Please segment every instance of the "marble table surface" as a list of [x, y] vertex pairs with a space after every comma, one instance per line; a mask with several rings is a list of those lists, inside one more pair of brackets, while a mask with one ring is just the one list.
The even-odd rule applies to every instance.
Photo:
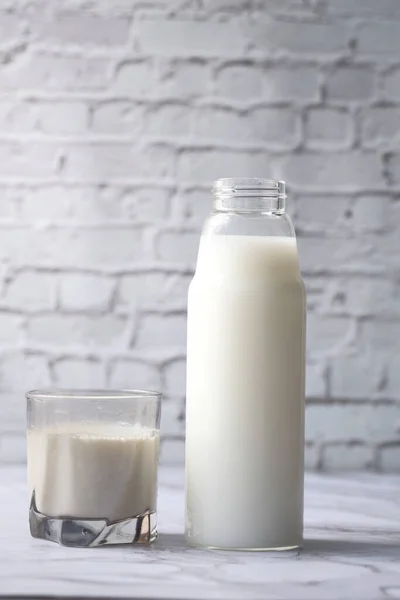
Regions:
[[254, 553], [197, 550], [186, 547], [183, 537], [183, 471], [179, 468], [162, 468], [160, 476], [159, 507], [159, 540], [149, 548], [119, 547], [92, 549], [71, 549], [30, 538], [27, 521], [28, 503], [24, 468], [2, 468], [0, 472], [0, 598], [15, 598], [69, 597], [76, 598], [136, 598], [205, 600], [220, 599], [270, 599], [322, 600], [400, 598], [400, 476], [370, 475], [366, 474], [337, 476], [307, 475], [305, 503], [305, 546], [300, 555], [284, 556]]

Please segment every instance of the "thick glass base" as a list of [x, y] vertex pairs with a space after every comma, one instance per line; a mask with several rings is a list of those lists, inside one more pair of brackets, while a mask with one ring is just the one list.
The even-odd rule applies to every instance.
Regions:
[[153, 542], [157, 536], [157, 518], [155, 512], [147, 512], [143, 514], [116, 522], [110, 522], [105, 519], [82, 519], [70, 517], [60, 518], [49, 517], [38, 512], [33, 495], [30, 508], [29, 519], [31, 535], [36, 538], [52, 541], [64, 546], [75, 547], [93, 547], [120, 544], [147, 544]]

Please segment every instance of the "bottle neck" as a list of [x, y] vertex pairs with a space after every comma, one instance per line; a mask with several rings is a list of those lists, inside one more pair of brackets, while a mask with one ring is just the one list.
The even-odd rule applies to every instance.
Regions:
[[214, 202], [214, 210], [219, 211], [246, 213], [269, 213], [281, 215], [285, 213], [285, 185], [284, 181], [262, 179], [258, 178], [224, 178], [216, 181], [213, 186]]

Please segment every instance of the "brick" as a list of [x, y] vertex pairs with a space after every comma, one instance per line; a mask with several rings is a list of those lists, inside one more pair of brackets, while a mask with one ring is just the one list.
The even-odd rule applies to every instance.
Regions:
[[120, 198], [122, 209], [122, 217], [136, 222], [147, 223], [154, 223], [159, 221], [163, 221], [167, 218], [168, 214], [171, 194], [169, 189], [152, 186], [137, 188], [125, 188], [122, 192]]
[[184, 314], [178, 314], [176, 315], [146, 315], [142, 316], [139, 326], [137, 335], [135, 339], [135, 348], [140, 349], [155, 349], [176, 348], [184, 351], [186, 347], [186, 318]]
[[18, 345], [21, 340], [22, 336], [22, 318], [16, 315], [5, 313], [0, 312], [0, 346], [5, 345], [9, 350], [12, 345]]
[[129, 221], [137, 223], [146, 223], [165, 219], [168, 213], [170, 192], [169, 188], [162, 188], [158, 185], [148, 185], [144, 184], [136, 186], [122, 184], [112, 185], [79, 184], [70, 186], [48, 185], [37, 188], [25, 188], [17, 189], [13, 195], [11, 190], [9, 194], [19, 206], [19, 214], [31, 224], [38, 222], [93, 224], [109, 224], [113, 221], [118, 223]]
[[[192, 14], [191, 6], [187, 5], [187, 6], [177, 3], [172, 7], [171, 3], [166, 0], [151, 0], [151, 2], [136, 2], [135, 10], [135, 14], [137, 14], [138, 19], [154, 18], [158, 19], [163, 18], [173, 18], [182, 14], [183, 14], [185, 18], [191, 18]], [[132, 7], [130, 0], [120, 0], [120, 3], [127, 5]], [[133, 8], [128, 12], [131, 14]], [[196, 9], [196, 15], [199, 14]], [[171, 10], [173, 7], [173, 14]]]
[[345, 272], [350, 273], [354, 272], [368, 274], [374, 273], [380, 269], [379, 263], [381, 257], [375, 257], [377, 248], [375, 239], [374, 242], [365, 236], [361, 239], [348, 237], [344, 238], [343, 236], [336, 238], [326, 237], [299, 237], [298, 242], [300, 265], [303, 273], [308, 274], [340, 272]]
[[357, 46], [357, 53], [361, 55], [372, 56], [376, 58], [383, 55], [390, 59], [394, 56], [398, 56], [400, 51], [400, 41], [398, 35], [398, 24], [396, 21], [388, 22], [364, 22], [359, 24], [356, 30]]
[[319, 469], [320, 457], [320, 449], [318, 445], [310, 444], [306, 443], [304, 450], [304, 461], [305, 469], [308, 471], [312, 470], [313, 471]]
[[119, 359], [114, 361], [111, 365], [109, 380], [111, 387], [125, 389], [147, 389], [160, 390], [160, 376], [156, 367], [142, 362], [125, 359]]
[[197, 258], [199, 239], [199, 234], [189, 231], [178, 230], [176, 231], [160, 231], [156, 243], [156, 249], [157, 257], [162, 261], [170, 263], [178, 263], [189, 266], [193, 266]]
[[0, 131], [3, 133], [29, 133], [34, 132], [37, 126], [37, 108], [36, 104], [20, 102], [16, 101], [0, 101]]
[[381, 108], [375, 107], [362, 110], [364, 111], [361, 114], [361, 137], [363, 145], [368, 148], [376, 148], [382, 146], [397, 149], [400, 147], [400, 108], [390, 107], [383, 107]]
[[292, 148], [298, 143], [300, 135], [299, 130], [299, 120], [292, 110], [283, 108], [260, 108], [252, 111], [250, 117], [252, 140], [261, 142], [270, 148], [276, 150], [288, 149]]
[[391, 153], [388, 157], [386, 164], [387, 173], [389, 178], [392, 185], [398, 185], [400, 181], [400, 152]]
[[[304, 0], [257, 0], [255, 4], [255, 9], [262, 12], [263, 15], [268, 14], [278, 15], [287, 17], [288, 15], [292, 16], [317, 16], [318, 3], [305, 3]], [[203, 0], [203, 4], [212, 9], [217, 13], [224, 11], [231, 11], [235, 12], [241, 9], [247, 11], [249, 10], [249, 4], [248, 0]]]
[[370, 277], [367, 278], [359, 276], [344, 280], [339, 280], [336, 286], [331, 286], [332, 291], [329, 298], [328, 310], [338, 313], [353, 315], [359, 317], [400, 317], [400, 307], [398, 304], [398, 296], [400, 289], [396, 282], [384, 278]]
[[161, 413], [161, 424], [160, 426], [161, 436], [184, 436], [185, 430], [185, 425], [182, 417], [184, 410], [182, 399], [173, 400], [168, 398], [168, 402], [164, 400]]
[[385, 445], [378, 450], [378, 458], [379, 470], [385, 473], [400, 473], [400, 441], [392, 444]]
[[[11, 232], [8, 248], [15, 249], [15, 259], [16, 265], [20, 262], [33, 265], [41, 264], [51, 266], [75, 268], [77, 264], [96, 267], [116, 267], [120, 268], [142, 260], [148, 256], [143, 237], [143, 229], [132, 227], [128, 228], [115, 226], [102, 229], [69, 228], [67, 229], [57, 228], [44, 231], [33, 231], [30, 236], [22, 235], [20, 239], [15, 235], [18, 231]], [[23, 239], [29, 242], [28, 247], [23, 246]]]
[[[14, 388], [19, 386], [13, 386], [13, 390], [11, 390], [0, 392], [0, 414], [1, 430], [0, 439], [4, 433], [24, 432], [26, 427], [26, 403], [20, 389], [19, 391]], [[27, 387], [23, 389], [26, 391]]]
[[146, 130], [146, 135], [153, 136], [157, 138], [165, 136], [177, 138], [189, 136], [192, 132], [194, 117], [194, 113], [192, 109], [186, 105], [175, 103], [170, 103], [153, 106], [149, 111], [148, 122]]
[[[389, 357], [388, 361], [387, 382], [384, 392], [388, 397], [396, 400], [400, 400], [400, 359], [396, 353], [392, 353]], [[398, 332], [396, 329], [393, 334], [393, 347], [395, 347], [395, 336]], [[383, 346], [381, 345], [377, 348], [379, 349]]]
[[[360, 273], [367, 273], [367, 272], [381, 276], [386, 276], [388, 269], [396, 269], [396, 256], [399, 237], [399, 233], [397, 223], [393, 222], [393, 227], [383, 234], [370, 234], [366, 232], [357, 236], [357, 245], [354, 251], [358, 254], [361, 260], [361, 247], [364, 246], [365, 251], [364, 259], [359, 261], [359, 265]], [[379, 244], [378, 240], [382, 241]]]
[[74, 347], [110, 349], [114, 347], [121, 348], [127, 336], [127, 326], [126, 319], [112, 315], [104, 315], [100, 317], [77, 315], [46, 315], [33, 317], [27, 324], [27, 339], [29, 343], [42, 345], [59, 346], [66, 348]]
[[29, 271], [24, 271], [16, 274], [12, 279], [7, 281], [4, 287], [4, 291], [0, 301], [0, 305], [9, 309], [28, 313], [37, 311], [54, 310], [56, 303], [56, 279], [53, 274]]
[[312, 363], [308, 362], [306, 366], [306, 397], [311, 398], [323, 398], [327, 396], [327, 387], [326, 368], [324, 364], [318, 363]]
[[[140, 208], [145, 218], [158, 210], [162, 213], [162, 203], [159, 197], [163, 193], [157, 188], [149, 187], [138, 188], [122, 185], [113, 186], [90, 184], [74, 184], [72, 185], [47, 185], [39, 187], [22, 188], [16, 191], [19, 207], [19, 212], [23, 219], [31, 223], [57, 223], [102, 224], [114, 221], [120, 222], [126, 219], [141, 220], [136, 215]], [[137, 211], [134, 210], [134, 204], [142, 202], [141, 207], [137, 206]]]
[[203, 0], [202, 5], [207, 15], [217, 15], [221, 16], [221, 14], [225, 15], [238, 13], [243, 10], [249, 10], [249, 4], [248, 0]]
[[265, 171], [268, 158], [265, 152], [251, 152], [207, 149], [190, 149], [183, 152], [178, 158], [177, 173], [177, 178], [180, 182], [207, 183], [210, 187], [212, 181], [220, 177], [228, 177], [235, 173], [240, 173], [244, 176], [252, 177], [256, 177]]
[[326, 23], [291, 21], [283, 21], [259, 17], [255, 25], [252, 24], [250, 37], [252, 50], [263, 51], [273, 55], [290, 54], [296, 55], [314, 55], [347, 54], [350, 35], [350, 30], [343, 22], [333, 21]]
[[51, 380], [48, 361], [45, 356], [37, 354], [28, 354], [20, 352], [14, 352], [3, 355], [0, 359], [0, 388], [3, 390], [12, 390], [21, 392], [21, 397], [23, 396], [23, 392], [30, 389], [36, 389], [51, 386]]
[[308, 441], [321, 442], [364, 442], [370, 444], [378, 443], [390, 439], [395, 439], [399, 436], [397, 431], [400, 423], [400, 405], [376, 404], [367, 405], [361, 404], [319, 404], [308, 406], [306, 414], [306, 437]]
[[123, 134], [129, 136], [138, 135], [142, 134], [144, 127], [144, 122], [146, 111], [145, 106], [142, 104], [119, 100], [113, 100], [97, 103], [92, 107], [91, 116], [91, 130], [95, 133], [117, 135]]
[[326, 95], [329, 100], [346, 102], [363, 101], [373, 97], [375, 92], [375, 75], [373, 71], [366, 67], [341, 66], [332, 71], [328, 76], [326, 82]]
[[383, 80], [381, 92], [383, 97], [391, 101], [397, 101], [400, 97], [400, 68], [394, 68], [389, 71], [383, 75]]
[[149, 256], [143, 237], [143, 229], [134, 227], [127, 228], [115, 226], [104, 229], [89, 229], [55, 228], [43, 230], [35, 230], [13, 229], [2, 231], [2, 245], [0, 245], [0, 258], [8, 257], [11, 251], [15, 266], [27, 266], [68, 267], [74, 269], [78, 262], [81, 266], [92, 267], [125, 267], [144, 259]]
[[334, 237], [322, 237], [298, 238], [298, 242], [300, 258], [300, 264], [305, 274], [325, 273], [341, 273], [363, 275], [383, 275], [387, 269], [388, 258], [390, 258], [390, 252], [382, 246], [382, 250], [377, 243], [377, 237], [365, 235], [358, 237], [343, 236]]
[[305, 232], [324, 232], [328, 230], [342, 230], [348, 223], [348, 219], [347, 214], [351, 205], [350, 197], [337, 195], [334, 196], [306, 194], [297, 196], [296, 201], [296, 215], [295, 224]]
[[379, 350], [384, 351], [397, 351], [397, 346], [400, 334], [400, 322], [396, 321], [384, 321], [376, 319], [374, 320], [364, 321], [360, 324], [359, 341], [360, 347], [368, 351], [375, 352]]
[[271, 66], [264, 69], [263, 97], [266, 102], [299, 102], [301, 103], [318, 100], [320, 95], [320, 77], [317, 69], [313, 67], [298, 66], [295, 68], [289, 67]]
[[314, 356], [333, 355], [337, 353], [350, 344], [353, 336], [353, 330], [351, 326], [351, 319], [340, 317], [324, 317], [314, 314], [309, 314], [307, 318], [307, 352], [310, 357]]
[[371, 234], [370, 238], [374, 237], [382, 240], [382, 245], [377, 244], [375, 250], [377, 261], [382, 265], [386, 264], [389, 269], [393, 271], [398, 263], [397, 260], [398, 244], [400, 232], [400, 203], [394, 202], [391, 206], [392, 209], [389, 216], [390, 224], [384, 234], [374, 236]]
[[123, 207], [123, 202], [121, 196], [125, 189], [124, 187], [108, 185], [88, 185], [81, 185], [66, 189], [66, 195], [68, 200], [70, 220], [82, 224], [100, 223], [109, 225], [113, 221], [122, 221], [127, 214]]
[[17, 188], [15, 193], [18, 200], [19, 214], [22, 219], [28, 221], [30, 225], [40, 222], [49, 222], [68, 219], [70, 216], [70, 203], [74, 201], [74, 197], [78, 195], [79, 202], [83, 194], [80, 190], [67, 189], [59, 185], [54, 186], [32, 187], [27, 187]]
[[310, 313], [313, 312], [319, 313], [326, 305], [326, 297], [331, 285], [330, 277], [326, 276], [317, 275], [303, 274], [303, 279], [306, 287], [307, 309]]
[[152, 63], [146, 60], [139, 59], [137, 60], [126, 60], [117, 65], [113, 83], [113, 91], [117, 94], [121, 94], [136, 97], [145, 97], [154, 92], [157, 82], [157, 75]]
[[23, 219], [29, 221], [30, 224], [46, 222], [47, 223], [63, 223], [67, 222], [76, 224], [107, 223], [123, 220], [128, 211], [124, 209], [120, 195], [125, 192], [126, 188], [104, 186], [100, 185], [80, 184], [82, 185], [50, 185], [26, 188], [19, 191], [19, 197], [20, 213]]
[[160, 462], [163, 464], [175, 464], [179, 465], [183, 464], [185, 455], [185, 446], [184, 439], [170, 439], [166, 438], [161, 441], [160, 458]]
[[124, 45], [128, 40], [130, 25], [130, 21], [128, 18], [114, 17], [110, 14], [104, 17], [97, 15], [91, 14], [87, 11], [80, 10], [78, 11], [58, 11], [50, 18], [45, 15], [37, 16], [33, 22], [33, 31], [39, 38], [41, 42], [58, 44], [62, 47], [69, 44], [74, 45], [94, 45], [110, 47]]
[[356, 355], [345, 355], [334, 357], [331, 362], [330, 385], [330, 393], [333, 398], [346, 399], [366, 400], [375, 397], [379, 394], [381, 388], [384, 381], [384, 366], [377, 356], [371, 353], [364, 353]]
[[81, 135], [87, 132], [88, 126], [88, 106], [81, 102], [53, 102], [51, 103], [41, 103], [34, 106], [35, 114], [35, 131], [48, 135], [60, 136], [71, 135]]
[[17, 43], [22, 41], [25, 27], [23, 26], [25, 25], [24, 20], [20, 18], [19, 14], [15, 14], [6, 10], [2, 10], [1, 14], [0, 23], [0, 35], [1, 45], [7, 47], [11, 43]]
[[5, 185], [0, 184], [0, 193], [1, 197], [0, 208], [0, 219], [4, 219], [8, 221], [19, 221], [20, 213], [20, 208], [22, 196], [26, 193], [24, 189], [18, 186], [3, 184]]
[[16, 198], [8, 189], [0, 185], [0, 192], [2, 200], [0, 204], [0, 220], [15, 220], [17, 216], [18, 212]]
[[105, 370], [104, 365], [101, 361], [93, 359], [73, 358], [67, 357], [55, 361], [52, 368], [56, 386], [63, 388], [88, 389], [88, 388], [99, 389], [105, 387], [106, 383], [105, 378]]
[[341, 307], [344, 301], [344, 297], [336, 279], [328, 275], [317, 275], [306, 273], [308, 274], [303, 274], [303, 277], [306, 289], [307, 307], [307, 312], [319, 314], [342, 314], [342, 313], [334, 310], [337, 304]]
[[141, 9], [146, 10], [157, 15], [164, 14], [162, 9], [170, 9], [171, 5], [170, 0], [151, 0], [151, 2], [143, 2], [140, 0], [114, 0], [111, 8], [108, 0], [97, 0], [89, 5], [87, 4], [87, 0], [69, 0], [66, 4], [70, 9], [73, 8], [80, 11], [84, 10], [89, 10], [95, 14], [98, 14], [102, 16], [109, 14], [111, 9], [113, 15], [132, 17], [133, 12], [140, 14]]
[[369, 187], [374, 188], [384, 185], [379, 157], [374, 153], [341, 152], [340, 154], [294, 154], [276, 160], [274, 177], [281, 179], [286, 179], [289, 184], [297, 189], [318, 190], [330, 191], [334, 188], [336, 192], [350, 192], [359, 191]]
[[172, 199], [172, 216], [180, 221], [186, 222], [188, 226], [192, 226], [199, 230], [202, 226], [206, 218], [211, 211], [213, 201], [211, 192], [199, 189], [187, 189], [178, 192]]
[[211, 91], [211, 71], [210, 66], [201, 60], [191, 60], [177, 59], [175, 60], [170, 60], [160, 67], [155, 86], [157, 94], [165, 97], [178, 99], [203, 97]]
[[237, 144], [245, 144], [254, 141], [253, 127], [251, 121], [247, 118], [230, 109], [210, 107], [206, 107], [199, 110], [196, 116], [194, 131], [196, 140], [209, 141], [214, 145], [220, 143], [224, 145], [236, 143]]
[[82, 57], [60, 55], [56, 53], [52, 54], [43, 52], [23, 53], [8, 63], [3, 64], [0, 73], [0, 84], [3, 89], [22, 89], [64, 91], [92, 91], [104, 89], [108, 86], [108, 77], [109, 61], [102, 58], [92, 57]]
[[29, 180], [35, 180], [48, 177], [54, 177], [58, 171], [58, 162], [61, 155], [61, 147], [55, 143], [51, 143], [6, 141], [0, 142], [0, 179]]
[[381, 232], [386, 230], [389, 226], [391, 208], [390, 199], [387, 195], [381, 194], [360, 195], [356, 200], [351, 209], [352, 215], [352, 225], [355, 230], [361, 232]]
[[380, 0], [378, 4], [375, 0], [336, 0], [333, 2], [329, 2], [327, 5], [328, 14], [343, 16], [350, 16], [383, 19], [387, 17], [392, 18], [392, 17], [396, 18], [400, 17], [400, 6], [397, 0]]
[[0, 435], [0, 464], [2, 463], [7, 465], [16, 464], [25, 464], [26, 460], [26, 440], [24, 435], [14, 433], [6, 434], [8, 433]]
[[[13, 226], [6, 229], [2, 229], [1, 234], [2, 238], [2, 242], [0, 246], [0, 259], [4, 264], [12, 255], [12, 262], [14, 267], [29, 267], [29, 254], [31, 260], [38, 257], [42, 258], [47, 257], [50, 249], [40, 245], [40, 240], [36, 231], [30, 231], [21, 227]], [[39, 242], [37, 247], [30, 246], [30, 242]]]
[[143, 19], [137, 23], [135, 35], [140, 51], [145, 54], [180, 56], [240, 56], [246, 51], [247, 41], [239, 25], [234, 22], [225, 23], [221, 22], [186, 21], [172, 20], [147, 20]]
[[84, 182], [102, 182], [110, 180], [132, 179], [145, 177], [162, 178], [173, 176], [175, 164], [175, 155], [173, 150], [167, 146], [154, 144], [146, 147], [136, 147], [129, 143], [103, 143], [75, 145], [69, 144], [65, 152], [66, 157], [63, 172], [65, 177]]
[[87, 274], [79, 274], [64, 274], [61, 279], [59, 285], [59, 302], [61, 310], [74, 311], [83, 311], [100, 312], [107, 311], [110, 307], [115, 286], [115, 282], [111, 279], [100, 276]]
[[363, 443], [357, 443], [355, 444], [328, 444], [323, 447], [321, 459], [321, 465], [323, 470], [328, 471], [335, 471], [339, 470], [354, 471], [367, 470], [374, 466], [375, 456], [374, 447]]
[[232, 100], [245, 101], [257, 100], [262, 98], [263, 82], [263, 71], [261, 67], [249, 63], [241, 62], [225, 64], [218, 70], [216, 76], [215, 91], [216, 95]]
[[178, 360], [167, 364], [164, 369], [165, 391], [166, 395], [171, 398], [177, 397], [181, 398], [185, 397], [186, 391], [186, 360]]
[[318, 108], [311, 108], [306, 112], [305, 134], [307, 147], [313, 149], [331, 149], [333, 150], [349, 148], [352, 144], [353, 130], [351, 117], [347, 111], [338, 109]]
[[151, 272], [149, 273], [140, 273], [132, 275], [128, 275], [121, 278], [118, 299], [118, 305], [130, 310], [136, 307], [142, 309], [148, 310], [167, 309], [185, 309], [187, 301], [187, 292], [191, 276], [180, 274], [167, 274], [160, 272]]

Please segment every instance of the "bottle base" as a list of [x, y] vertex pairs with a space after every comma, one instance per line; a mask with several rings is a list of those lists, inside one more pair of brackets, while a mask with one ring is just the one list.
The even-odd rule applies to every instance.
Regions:
[[275, 553], [281, 556], [295, 556], [299, 554], [303, 547], [303, 544], [296, 544], [287, 546], [255, 547], [243, 547], [239, 546], [235, 547], [229, 546], [222, 546], [211, 544], [203, 544], [195, 542], [186, 536], [186, 542], [191, 546], [198, 549], [222, 551], [243, 552], [248, 552], [252, 553], [261, 552], [273, 554]]
[[32, 537], [55, 542], [63, 546], [74, 547], [94, 547], [107, 545], [130, 544], [147, 544], [153, 542], [157, 536], [157, 520], [156, 513], [149, 511], [143, 514], [115, 522], [111, 522], [106, 519], [84, 519], [72, 517], [50, 517], [39, 512], [36, 507], [33, 493], [29, 515], [30, 532]]

